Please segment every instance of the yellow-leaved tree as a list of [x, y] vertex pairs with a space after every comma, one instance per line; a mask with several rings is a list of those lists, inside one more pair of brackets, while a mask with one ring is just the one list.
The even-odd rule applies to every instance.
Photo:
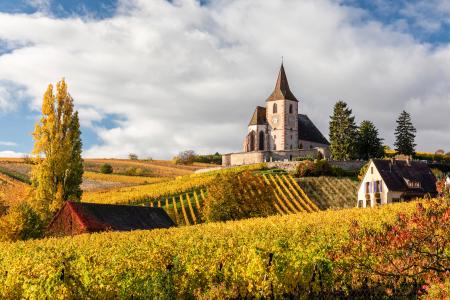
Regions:
[[33, 152], [34, 165], [32, 171], [32, 182], [35, 187], [35, 196], [33, 202], [36, 209], [40, 214], [43, 219], [48, 221], [56, 211], [60, 209], [65, 201], [79, 201], [81, 197], [82, 193], [80, 186], [82, 182], [83, 168], [83, 163], [81, 155], [82, 149], [81, 135], [79, 125], [78, 113], [74, 111], [73, 100], [67, 90], [67, 85], [64, 79], [56, 84], [56, 94], [54, 94], [53, 86], [50, 84], [44, 94], [42, 108], [42, 116], [40, 120], [36, 125], [33, 135], [35, 142]]

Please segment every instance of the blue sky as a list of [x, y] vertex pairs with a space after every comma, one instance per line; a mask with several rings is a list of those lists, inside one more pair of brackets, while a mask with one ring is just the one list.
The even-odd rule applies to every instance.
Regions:
[[[450, 152], [450, 141], [445, 140], [448, 124], [423, 119], [421, 111], [450, 113], [449, 90], [446, 71], [439, 66], [449, 60], [450, 5], [442, 0], [419, 1], [359, 0], [300, 1], [296, 4], [275, 0], [270, 4], [259, 5], [255, 0], [252, 19], [243, 17], [242, 11], [250, 8], [252, 1], [203, 1], [197, 6], [193, 0], [165, 1], [35, 0], [0, 0], [0, 26], [13, 26], [12, 30], [0, 30], [0, 76], [0, 153], [29, 153], [32, 148], [31, 132], [37, 119], [40, 97], [47, 84], [65, 76], [81, 115], [84, 150], [91, 156], [125, 156], [127, 152], [135, 152], [143, 156], [167, 158], [181, 150], [191, 148], [199, 152], [223, 152], [239, 150], [246, 125], [254, 105], [261, 105], [272, 87], [280, 57], [285, 55], [288, 75], [294, 90], [305, 100], [303, 107], [324, 133], [328, 134], [327, 121], [333, 102], [343, 97], [354, 110], [358, 120], [371, 119], [378, 125], [387, 143], [392, 145], [392, 133], [396, 117], [402, 109], [410, 110], [418, 128], [418, 149], [432, 151], [440, 147]], [[271, 27], [278, 27], [275, 38], [258, 29], [268, 16], [282, 10], [284, 6], [291, 6], [291, 15]], [[307, 23], [297, 23], [296, 10], [313, 15]], [[396, 105], [389, 111], [390, 100], [377, 105], [375, 96], [394, 100]], [[288, 30], [289, 23], [307, 27], [303, 33]], [[390, 82], [382, 82], [381, 69], [389, 73]], [[375, 57], [382, 57], [384, 65], [370, 65]], [[355, 86], [353, 78], [360, 78], [367, 75], [364, 82]], [[406, 66], [403, 73], [390, 69], [402, 68], [410, 63], [418, 67]], [[320, 44], [314, 53], [304, 48]], [[333, 29], [342, 38], [333, 39]], [[275, 51], [277, 43], [287, 46]], [[78, 44], [66, 46], [72, 38]], [[329, 53], [330, 45], [338, 47]], [[242, 22], [238, 29], [233, 22]], [[116, 91], [122, 82], [124, 88]], [[336, 71], [340, 63], [343, 69]], [[29, 23], [36, 22], [36, 28]], [[423, 82], [423, 86], [414, 83]]]

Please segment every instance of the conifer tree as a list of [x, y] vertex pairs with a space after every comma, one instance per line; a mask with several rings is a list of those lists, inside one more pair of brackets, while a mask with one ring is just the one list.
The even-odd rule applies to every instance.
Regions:
[[44, 95], [42, 107], [42, 118], [36, 125], [33, 135], [35, 142], [33, 151], [35, 164], [32, 171], [32, 183], [36, 187], [34, 203], [36, 208], [40, 213], [44, 220], [47, 219], [62, 206], [65, 200], [79, 201], [81, 197], [81, 192], [80, 185], [82, 181], [83, 169], [81, 154], [82, 149], [81, 136], [79, 125], [78, 113], [74, 112], [73, 101], [67, 90], [67, 86], [64, 79], [56, 84], [56, 96], [53, 91], [53, 86], [49, 85], [47, 90]]
[[397, 127], [395, 131], [395, 135], [396, 139], [395, 144], [395, 148], [398, 153], [406, 155], [414, 155], [416, 146], [415, 142], [416, 132], [416, 128], [413, 126], [410, 114], [403, 110], [402, 112], [397, 120]]
[[360, 159], [367, 160], [371, 158], [380, 158], [384, 156], [384, 148], [382, 144], [383, 139], [379, 137], [379, 133], [378, 130], [372, 122], [365, 120], [360, 125], [358, 131], [358, 155]]
[[354, 116], [352, 116], [352, 110], [348, 108], [346, 103], [342, 101], [338, 101], [334, 107], [333, 115], [329, 118], [331, 118], [329, 126], [330, 134], [330, 149], [333, 160], [347, 160], [354, 159], [357, 155], [357, 127], [355, 123]]

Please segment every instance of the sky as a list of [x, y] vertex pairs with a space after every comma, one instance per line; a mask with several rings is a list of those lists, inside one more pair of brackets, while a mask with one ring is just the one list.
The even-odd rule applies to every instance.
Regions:
[[299, 112], [307, 114], [326, 136], [334, 103], [339, 100], [347, 102], [358, 122], [369, 120], [375, 123], [386, 145], [393, 146], [396, 119], [402, 110], [408, 110], [417, 129], [417, 151], [450, 150], [450, 34], [450, 0], [407, 1], [403, 0], [270, 0], [149, 0], [0, 0], [0, 156], [22, 156], [32, 150], [33, 144], [31, 134], [39, 115], [42, 98], [47, 86], [65, 78], [81, 119], [84, 157], [124, 157], [133, 152], [144, 158], [167, 159], [183, 150], [191, 149], [199, 153], [223, 153], [240, 151], [250, 118], [256, 105], [263, 106], [274, 87], [282, 56], [291, 89], [300, 100]]

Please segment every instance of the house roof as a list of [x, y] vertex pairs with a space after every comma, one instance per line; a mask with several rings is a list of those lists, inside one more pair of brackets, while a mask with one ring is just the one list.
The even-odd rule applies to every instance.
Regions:
[[[167, 214], [162, 208], [158, 208], [139, 206], [116, 205], [106, 204], [100, 204], [77, 202], [66, 202], [65, 206], [70, 209], [71, 213], [75, 215], [83, 227], [89, 232], [93, 232], [109, 230], [118, 231], [126, 231], [144, 229], [167, 228], [175, 225]], [[63, 207], [53, 220], [49, 226], [51, 225], [65, 207]]]
[[272, 93], [266, 101], [285, 100], [299, 101], [297, 99], [290, 90], [286, 74], [284, 68], [283, 64], [282, 64], [280, 69], [275, 87], [274, 91]]
[[265, 107], [257, 106], [249, 123], [249, 126], [254, 125], [265, 125], [267, 124], [266, 113], [266, 109]]
[[308, 117], [308, 116], [303, 114], [299, 114], [298, 117], [298, 130], [299, 140], [303, 140], [317, 143], [329, 145], [329, 143], [327, 140], [320, 131]]
[[[388, 160], [374, 159], [373, 162], [387, 186], [389, 190], [394, 191], [406, 192], [412, 194], [421, 194], [425, 193], [436, 194], [436, 179], [435, 177], [426, 163], [416, 161], [396, 160]], [[406, 180], [421, 183], [421, 188], [412, 188], [408, 187]]]

